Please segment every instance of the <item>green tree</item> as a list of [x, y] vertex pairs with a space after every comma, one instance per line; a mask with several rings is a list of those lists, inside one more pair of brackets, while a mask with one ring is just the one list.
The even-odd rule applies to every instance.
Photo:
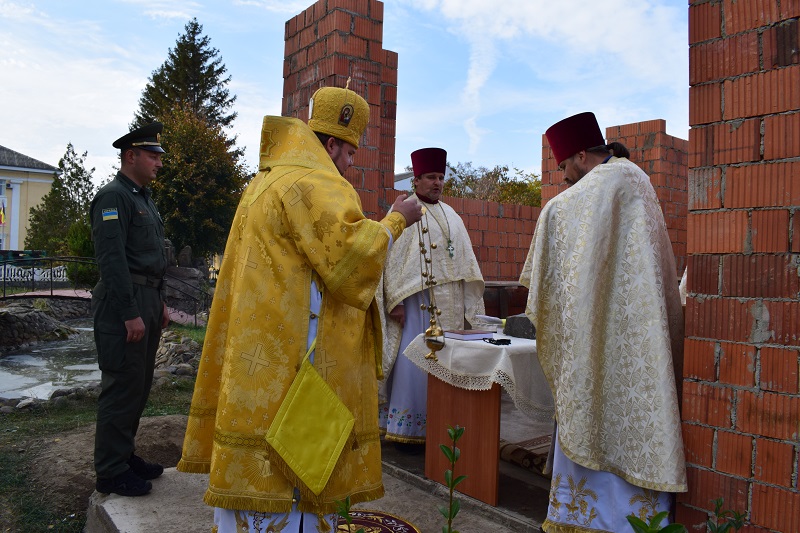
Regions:
[[[210, 38], [202, 35], [202, 27], [195, 18], [185, 25], [185, 34], [179, 36], [175, 48], [168, 51], [168, 58], [152, 75], [139, 100], [139, 110], [136, 112], [133, 127], [139, 127], [159, 119], [174, 108], [188, 109], [195, 115], [202, 118], [211, 126], [229, 127], [237, 116], [237, 112], [229, 112], [237, 97], [231, 96], [226, 86], [230, 81], [230, 76], [224, 77], [227, 70], [217, 49], [210, 47]], [[229, 147], [235, 143], [234, 139], [229, 141]]]
[[136, 127], [158, 120], [165, 124], [161, 142], [167, 152], [163, 157], [164, 167], [153, 184], [154, 198], [164, 219], [166, 235], [178, 250], [188, 245], [196, 257], [221, 252], [242, 191], [247, 180], [247, 173], [241, 162], [243, 150], [236, 148], [236, 137], [229, 138], [224, 132], [238, 115], [230, 110], [236, 99], [226, 87], [230, 80], [218, 51], [210, 46], [210, 39], [202, 34], [202, 26], [193, 18], [185, 27], [185, 33], [179, 36], [175, 47], [169, 50], [167, 60], [152, 75], [141, 96], [132, 126]]
[[[87, 218], [82, 218], [71, 224], [67, 232], [66, 238], [68, 252], [69, 256], [94, 258], [95, 252], [92, 237], [92, 229]], [[95, 263], [91, 263], [70, 261], [65, 264], [68, 278], [74, 286], [88, 287], [92, 287], [96, 284], [100, 277], [99, 271]]]
[[153, 195], [164, 220], [166, 236], [171, 239], [177, 250], [190, 246], [194, 255], [200, 257], [207, 256], [222, 250], [242, 192], [247, 180], [246, 171], [237, 158], [232, 157], [226, 146], [226, 139], [220, 126], [211, 126], [190, 110], [178, 108], [162, 116], [166, 133], [162, 139], [162, 144], [166, 151], [162, 158], [164, 166], [156, 180], [152, 182]]
[[496, 166], [490, 170], [485, 167], [474, 168], [471, 163], [458, 163], [454, 166], [449, 164], [450, 172], [444, 186], [443, 195], [447, 196], [477, 199], [496, 202], [534, 206], [541, 206], [541, 180], [537, 175], [514, 168], [512, 175], [508, 166]]
[[58, 163], [59, 172], [55, 173], [50, 191], [43, 197], [41, 203], [30, 209], [29, 227], [25, 241], [26, 249], [46, 250], [49, 255], [69, 255], [70, 251], [67, 242], [67, 235], [70, 228], [76, 222], [88, 223], [89, 207], [96, 190], [92, 182], [93, 168], [87, 171], [85, 167], [86, 151], [79, 157], [70, 142], [64, 155]]

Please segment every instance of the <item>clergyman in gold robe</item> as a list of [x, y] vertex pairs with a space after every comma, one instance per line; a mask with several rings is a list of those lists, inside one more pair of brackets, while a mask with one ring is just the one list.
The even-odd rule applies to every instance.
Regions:
[[[379, 222], [365, 218], [357, 192], [343, 176], [352, 161], [369, 118], [369, 104], [349, 89], [326, 87], [315, 92], [310, 104], [308, 125], [295, 118], [265, 116], [262, 127], [259, 172], [245, 190], [233, 221], [218, 278], [178, 471], [211, 474], [204, 501], [215, 509], [215, 532], [251, 531], [322, 532], [336, 528], [336, 502], [349, 497], [353, 503], [379, 498], [383, 495], [377, 409], [377, 382], [381, 369], [381, 331], [374, 297], [388, 249], [406, 227], [421, 218], [421, 208], [403, 195], [392, 205], [392, 213]], [[324, 488], [317, 495], [271, 457], [265, 436], [306, 354], [311, 349], [312, 365], [356, 419], [354, 429]]]
[[542, 530], [549, 533], [616, 532], [631, 530], [626, 517], [631, 514], [646, 521], [659, 512], [670, 510], [673, 493], [687, 491], [687, 483], [673, 360], [682, 358], [683, 328], [677, 273], [671, 244], [659, 203], [648, 176], [628, 158], [628, 150], [619, 143], [606, 144], [593, 113], [582, 113], [560, 121], [547, 130], [546, 137], [570, 187], [550, 200], [540, 214], [520, 282], [529, 288], [526, 313], [536, 328], [538, 357], [555, 399], [557, 426], [552, 457], [552, 479], [548, 514]]

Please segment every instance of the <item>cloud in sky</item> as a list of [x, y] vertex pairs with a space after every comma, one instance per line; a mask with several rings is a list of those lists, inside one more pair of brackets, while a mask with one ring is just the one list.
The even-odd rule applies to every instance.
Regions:
[[[507, 164], [534, 171], [540, 167], [540, 136], [551, 123], [577, 111], [594, 110], [602, 127], [664, 117], [672, 135], [688, 137], [688, 82], [687, 7], [668, 0], [609, 0], [599, 3], [576, 0], [509, 0], [494, 3], [474, 0], [389, 0], [384, 3], [384, 48], [399, 53], [396, 170], [409, 164], [408, 154], [418, 147], [439, 145], [447, 148], [451, 161], [487, 166]], [[312, 0], [87, 0], [80, 2], [47, 2], [40, 0], [0, 0], [0, 100], [5, 103], [1, 145], [54, 165], [64, 153], [67, 142], [72, 142], [77, 152], [89, 151], [88, 164], [99, 168], [96, 177], [105, 179], [117, 162], [109, 143], [126, 131], [148, 78], [163, 62], [189, 20], [196, 16], [228, 69], [238, 117], [230, 131], [245, 150], [248, 166], [256, 166], [261, 118], [281, 111], [285, 21], [307, 8]]]
[[[469, 67], [462, 93], [465, 116], [463, 123], [470, 140], [470, 152], [475, 153], [483, 137], [492, 130], [479, 126], [486, 109], [487, 92], [497, 95], [497, 91], [486, 88], [495, 76], [499, 57], [526, 65], [533, 77], [549, 84], [547, 101], [560, 100], [558, 108], [569, 108], [569, 100], [556, 97], [572, 94], [576, 104], [587, 99], [574, 95], [576, 88], [585, 92], [589, 83], [597, 94], [606, 94], [608, 100], [621, 99], [646, 88], [659, 87], [678, 97], [686, 94], [688, 83], [688, 46], [686, 42], [686, 6], [663, 1], [609, 0], [604, 2], [528, 0], [508, 0], [496, 3], [479, 0], [406, 0], [406, 4], [419, 10], [439, 14], [447, 31], [465, 41], [469, 49]], [[612, 111], [604, 113], [614, 119], [631, 115]], [[493, 106], [509, 99], [490, 98]], [[675, 112], [686, 112], [687, 106], [680, 106]], [[525, 98], [510, 100], [521, 105]], [[637, 108], [636, 102], [631, 102], [631, 111]], [[576, 112], [586, 108], [577, 105]]]

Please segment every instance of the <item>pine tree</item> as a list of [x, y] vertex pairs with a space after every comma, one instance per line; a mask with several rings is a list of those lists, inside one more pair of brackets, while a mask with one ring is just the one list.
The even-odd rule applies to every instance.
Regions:
[[166, 152], [162, 157], [164, 166], [150, 186], [155, 200], [165, 224], [165, 233], [177, 250], [190, 245], [194, 257], [205, 257], [222, 251], [242, 192], [247, 180], [246, 171], [236, 157], [232, 157], [226, 146], [226, 139], [220, 126], [211, 126], [188, 110], [178, 108], [162, 117], [165, 133], [161, 140]]
[[33, 250], [45, 250], [50, 255], [69, 255], [70, 251], [67, 242], [67, 234], [72, 224], [79, 221], [88, 223], [90, 203], [96, 191], [92, 178], [95, 168], [88, 171], [85, 168], [86, 151], [79, 157], [70, 142], [64, 155], [60, 160], [58, 165], [60, 172], [54, 174], [54, 179], [50, 190], [42, 199], [41, 203], [30, 210], [29, 227], [25, 241], [26, 248]]
[[226, 87], [230, 80], [230, 76], [223, 78], [227, 70], [217, 49], [210, 47], [210, 38], [202, 35], [202, 27], [195, 18], [185, 25], [185, 34], [179, 36], [175, 48], [169, 50], [167, 61], [153, 73], [139, 101], [139, 109], [135, 116], [133, 126], [138, 127], [160, 119], [168, 112], [175, 108], [187, 109], [197, 116], [202, 118], [211, 126], [229, 127], [237, 116], [237, 112], [229, 112], [237, 97], [231, 95]]
[[141, 97], [133, 125], [137, 127], [158, 120], [165, 124], [160, 142], [167, 152], [163, 157], [164, 166], [152, 186], [154, 199], [164, 219], [166, 237], [171, 240], [177, 250], [189, 245], [195, 258], [221, 253], [242, 191], [247, 180], [247, 173], [241, 161], [243, 151], [235, 146], [236, 137], [228, 138], [224, 130], [231, 125], [237, 114], [230, 111], [236, 99], [226, 87], [230, 80], [218, 51], [210, 46], [210, 39], [202, 34], [202, 26], [194, 18], [185, 27], [185, 33], [181, 35], [162, 66], [154, 72]]

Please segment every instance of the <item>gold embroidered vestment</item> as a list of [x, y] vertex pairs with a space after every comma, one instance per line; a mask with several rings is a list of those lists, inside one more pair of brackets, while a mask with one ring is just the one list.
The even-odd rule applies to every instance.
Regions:
[[291, 118], [266, 116], [263, 122], [259, 171], [244, 193], [230, 231], [212, 305], [179, 470], [211, 474], [204, 501], [211, 506], [262, 512], [290, 512], [294, 485], [269, 461], [264, 436], [306, 352], [310, 315], [310, 294], [312, 278], [322, 293], [322, 308], [319, 315], [314, 366], [355, 416], [354, 444], [346, 447], [325, 489], [316, 500], [304, 491], [298, 510], [319, 513], [335, 512], [335, 502], [350, 496], [353, 503], [378, 498], [383, 494], [377, 414], [377, 388], [382, 338], [374, 299], [389, 241], [388, 229], [396, 239], [406, 226], [403, 216], [394, 212], [378, 223], [364, 217], [358, 195], [338, 171], [316, 136], [305, 123]]

